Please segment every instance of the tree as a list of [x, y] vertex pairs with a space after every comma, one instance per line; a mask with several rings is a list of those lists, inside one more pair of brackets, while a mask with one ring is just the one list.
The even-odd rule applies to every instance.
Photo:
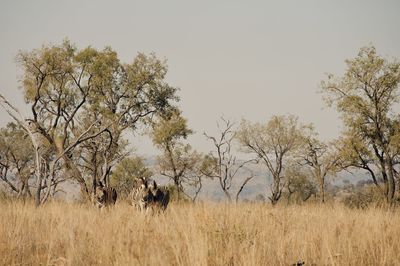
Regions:
[[315, 183], [315, 179], [311, 178], [302, 166], [298, 165], [291, 165], [286, 172], [286, 176], [287, 180], [286, 184], [287, 188], [287, 197], [288, 203], [291, 202], [293, 194], [295, 197], [295, 201], [298, 202], [298, 201], [303, 202], [307, 201], [310, 197], [317, 194], [317, 187]]
[[119, 163], [131, 153], [127, 148], [129, 144], [127, 140], [123, 139], [121, 135], [123, 131], [120, 127], [113, 126], [105, 132], [107, 134], [102, 134], [80, 145], [76, 150], [74, 158], [75, 158], [74, 163], [82, 174], [83, 178], [88, 186], [90, 187], [94, 197], [97, 186], [101, 184], [106, 187], [111, 186], [110, 179], [110, 175], [113, 167]]
[[110, 178], [111, 180], [111, 185], [116, 188], [118, 194], [124, 197], [128, 196], [132, 189], [134, 185], [135, 180], [139, 178], [146, 178], [144, 179], [150, 178], [153, 174], [151, 170], [145, 165], [142, 158], [137, 156], [135, 157], [130, 157], [123, 159], [120, 163], [116, 165], [115, 169], [112, 173]]
[[[234, 128], [235, 124], [230, 121], [222, 118], [222, 127], [218, 123], [219, 133], [217, 137], [210, 136], [205, 133], [204, 134], [207, 138], [209, 140], [213, 143], [215, 150], [211, 152], [206, 156], [203, 167], [203, 170], [206, 176], [217, 179], [222, 190], [229, 201], [232, 201], [232, 187], [235, 182], [239, 182], [239, 187], [234, 195], [235, 195], [235, 201], [238, 202], [240, 193], [241, 193], [246, 185], [254, 176], [253, 172], [250, 169], [246, 168], [246, 165], [257, 162], [254, 159], [239, 161], [232, 151], [233, 147], [233, 142], [235, 139], [237, 134]], [[245, 171], [246, 173], [243, 177], [239, 179], [240, 171]]]
[[[109, 185], [109, 178], [112, 167], [129, 154], [126, 150], [127, 141], [122, 138], [123, 132], [130, 128], [135, 130], [140, 123], [149, 123], [155, 114], [160, 114], [174, 108], [170, 105], [170, 101], [179, 99], [174, 94], [176, 90], [163, 81], [167, 70], [165, 63], [159, 60], [153, 55], [147, 56], [143, 54], [139, 54], [131, 65], [120, 65], [113, 63], [115, 59], [110, 60], [106, 58], [105, 62], [106, 66], [111, 65], [116, 65], [115, 68], [120, 69], [117, 74], [111, 74], [108, 76], [122, 76], [125, 80], [116, 80], [111, 82], [106, 78], [101, 84], [111, 84], [100, 88], [100, 90], [96, 90], [94, 96], [96, 104], [93, 104], [84, 110], [84, 120], [86, 125], [91, 123], [100, 117], [111, 125], [104, 134], [98, 136], [82, 146], [81, 152], [82, 166], [87, 173], [86, 179], [91, 182], [94, 192], [97, 183], [101, 182], [107, 186]], [[113, 121], [121, 119], [118, 123], [112, 123]]]
[[[139, 54], [131, 64], [121, 64], [115, 51], [108, 47], [100, 51], [90, 47], [79, 50], [67, 41], [59, 45], [50, 45], [28, 52], [19, 52], [18, 61], [24, 72], [22, 81], [25, 100], [31, 107], [31, 116], [27, 123], [19, 113], [4, 97], [0, 97], [2, 105], [13, 118], [29, 133], [36, 152], [36, 172], [37, 184], [36, 201], [37, 205], [47, 200], [51, 188], [61, 176], [61, 170], [80, 183], [83, 195], [88, 195], [89, 191], [81, 171], [77, 165], [77, 148], [88, 141], [103, 142], [104, 138], [108, 138], [107, 144], [118, 143], [116, 135], [121, 136], [123, 130], [130, 128], [135, 130], [139, 124], [152, 117], [156, 113], [165, 111], [171, 107], [171, 102], [178, 100], [175, 94], [176, 89], [168, 85], [164, 80], [167, 70], [166, 64], [152, 55]], [[41, 195], [42, 187], [48, 188], [45, 194]], [[114, 157], [109, 154], [105, 158]]]
[[281, 197], [282, 191], [285, 186], [284, 177], [285, 164], [290, 157], [292, 157], [293, 153], [301, 147], [302, 126], [298, 124], [298, 118], [294, 116], [273, 116], [271, 120], [266, 124], [254, 123], [244, 120], [242, 122], [238, 134], [238, 139], [244, 151], [248, 153], [253, 154], [263, 162], [267, 168], [273, 179], [271, 186], [271, 195], [269, 198], [272, 204], [276, 204]]
[[335, 106], [340, 113], [345, 126], [341, 142], [341, 156], [346, 167], [364, 169], [368, 172], [375, 184], [386, 198], [388, 202], [392, 202], [396, 190], [395, 183], [396, 166], [398, 162], [399, 152], [399, 118], [395, 111], [395, 107], [399, 100], [400, 64], [396, 61], [391, 62], [378, 55], [374, 47], [365, 47], [360, 49], [359, 53], [354, 59], [346, 60], [347, 69], [343, 77], [335, 77], [329, 74], [327, 80], [322, 82], [321, 86], [324, 97], [329, 106]]
[[319, 140], [317, 137], [317, 135], [311, 126], [308, 131], [304, 136], [304, 148], [300, 150], [301, 164], [308, 166], [309, 173], [313, 178], [319, 185], [319, 191], [320, 199], [322, 203], [325, 201], [325, 189], [326, 177], [329, 175], [334, 175], [343, 168], [340, 167], [340, 156], [336, 149], [335, 149], [333, 145], [329, 145]]
[[24, 130], [15, 123], [8, 123], [6, 127], [0, 129], [0, 180], [4, 182], [11, 190], [13, 192], [17, 194], [17, 197], [26, 197], [31, 195], [29, 180], [31, 176], [31, 170], [33, 167], [34, 160], [32, 143]]
[[[194, 202], [197, 197], [202, 187], [201, 179], [202, 175], [199, 171], [201, 164], [201, 154], [193, 150], [191, 146], [183, 142], [193, 131], [188, 128], [186, 119], [182, 117], [179, 111], [176, 110], [165, 116], [160, 116], [158, 120], [153, 126], [151, 133], [153, 143], [162, 151], [162, 155], [158, 156], [157, 159], [160, 174], [169, 178], [173, 181], [177, 195], [177, 199], [180, 200], [182, 193], [193, 200]], [[185, 186], [195, 189], [194, 190], [191, 196], [185, 190]]]

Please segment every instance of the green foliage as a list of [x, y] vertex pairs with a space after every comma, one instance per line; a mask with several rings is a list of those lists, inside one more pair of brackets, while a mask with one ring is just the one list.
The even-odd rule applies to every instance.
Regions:
[[23, 167], [28, 165], [25, 165], [33, 159], [33, 148], [31, 142], [26, 133], [23, 129], [14, 123], [8, 123], [6, 127], [0, 129], [0, 150], [2, 154], [2, 158], [8, 157], [12, 161], [16, 164], [15, 167]]
[[292, 115], [288, 116], [273, 116], [266, 124], [256, 123], [252, 123], [246, 120], [242, 120], [240, 129], [237, 134], [237, 137], [244, 151], [250, 153], [255, 153], [258, 157], [267, 159], [270, 155], [275, 156], [276, 154], [283, 159], [287, 155], [294, 151], [302, 145], [302, 131], [303, 125], [299, 125], [297, 117]]
[[113, 187], [117, 190], [119, 196], [124, 197], [128, 196], [132, 189], [134, 185], [135, 180], [141, 177], [146, 178], [150, 178], [153, 174], [151, 170], [145, 165], [141, 157], [129, 157], [122, 160], [115, 168], [110, 177], [111, 185]]
[[299, 163], [304, 166], [307, 172], [312, 178], [313, 182], [317, 182], [319, 186], [319, 193], [321, 202], [325, 202], [325, 188], [326, 178], [331, 176], [335, 176], [337, 172], [342, 170], [340, 155], [340, 153], [333, 143], [328, 144], [323, 142], [318, 139], [318, 134], [314, 130], [312, 126], [309, 126], [309, 128], [303, 132], [303, 146], [298, 152], [300, 159]]
[[33, 146], [25, 131], [19, 126], [13, 123], [8, 123], [6, 127], [0, 129], [0, 180], [4, 181], [6, 185], [11, 188], [11, 190], [19, 195], [30, 195], [30, 193], [28, 181], [31, 176], [31, 168], [33, 167], [34, 159]]
[[201, 155], [193, 149], [190, 145], [183, 142], [193, 131], [188, 128], [187, 121], [186, 119], [182, 117], [179, 111], [175, 110], [174, 112], [159, 116], [150, 133], [154, 144], [161, 150], [162, 154], [157, 157], [158, 169], [161, 175], [168, 177], [173, 181], [178, 199], [182, 196], [184, 200], [185, 187], [190, 186], [197, 192], [192, 196], [195, 198], [201, 188], [201, 176], [199, 173], [198, 168], [201, 161]]
[[288, 116], [273, 116], [266, 124], [256, 123], [252, 123], [243, 119], [237, 135], [238, 140], [245, 152], [253, 154], [263, 162], [272, 176], [273, 178], [273, 184], [271, 184], [271, 195], [270, 199], [273, 204], [277, 203], [281, 196], [283, 190], [282, 177], [285, 167], [285, 165], [288, 161], [303, 145], [303, 131], [305, 126], [298, 123], [298, 118], [292, 115]]
[[[175, 108], [170, 104], [179, 99], [175, 94], [177, 89], [170, 86], [164, 81], [167, 70], [166, 63], [156, 58], [154, 54], [147, 55], [139, 53], [131, 64], [123, 64], [119, 61], [117, 53], [109, 47], [99, 50], [89, 47], [79, 50], [68, 41], [66, 41], [60, 45], [50, 45], [27, 52], [19, 52], [18, 61], [24, 72], [23, 79], [23, 89], [27, 103], [32, 104], [33, 120], [46, 130], [51, 126], [57, 131], [78, 118], [85, 118], [89, 115], [94, 118], [102, 120], [103, 127], [108, 122], [114, 125], [136, 127], [136, 122], [144, 122], [152, 113], [163, 113]], [[61, 129], [58, 134], [66, 134]]]
[[39, 156], [47, 161], [49, 173], [43, 173], [43, 179], [49, 178], [55, 182], [60, 175], [55, 174], [57, 169], [65, 169], [67, 174], [77, 180], [81, 186], [82, 191], [88, 191], [86, 183], [94, 184], [100, 178], [106, 181], [112, 166], [127, 155], [124, 148], [123, 132], [129, 128], [135, 130], [140, 126], [151, 121], [155, 114], [161, 115], [177, 108], [172, 104], [179, 99], [176, 94], [177, 89], [168, 85], [164, 80], [167, 72], [166, 62], [157, 58], [154, 54], [147, 55], [139, 53], [132, 62], [127, 64], [121, 63], [116, 52], [110, 46], [100, 50], [90, 47], [78, 49], [67, 40], [58, 45], [46, 45], [28, 52], [19, 52], [17, 59], [23, 71], [22, 83], [26, 102], [31, 105], [32, 116], [29, 123], [35, 133], [35, 142], [40, 146], [50, 146], [44, 151], [40, 151]]
[[374, 47], [364, 47], [354, 59], [346, 60], [347, 69], [343, 77], [336, 78], [329, 74], [327, 81], [323, 81], [321, 85], [325, 99], [329, 105], [334, 105], [341, 114], [345, 125], [344, 135], [338, 145], [341, 151], [342, 164], [347, 167], [353, 167], [365, 169], [369, 172], [377, 187], [379, 187], [378, 178], [382, 177], [385, 194], [388, 201], [392, 201], [395, 190], [394, 166], [399, 156], [399, 118], [395, 111], [395, 106], [399, 102], [400, 64], [396, 61], [391, 62], [378, 55]]
[[212, 155], [213, 154], [206, 154], [203, 158], [200, 165], [200, 171], [210, 178], [212, 179], [216, 177], [215, 174], [218, 173], [219, 169], [218, 164], [218, 159], [217, 157]]
[[192, 199], [187, 195], [178, 190], [175, 185], [171, 184], [170, 184], [166, 186], [165, 185], [165, 190], [168, 190], [170, 194], [170, 202], [178, 202], [182, 203], [187, 202], [192, 202]]
[[286, 172], [287, 187], [285, 192], [288, 203], [301, 203], [307, 201], [311, 196], [315, 196], [318, 192], [317, 185], [318, 180], [312, 177], [312, 175], [308, 175], [305, 170], [298, 167], [291, 165]]
[[151, 134], [154, 145], [155, 144], [161, 148], [167, 149], [169, 145], [169, 147], [176, 145], [178, 140], [185, 139], [194, 132], [188, 128], [187, 119], [181, 116], [179, 112], [174, 112], [165, 118], [161, 118], [153, 127]]

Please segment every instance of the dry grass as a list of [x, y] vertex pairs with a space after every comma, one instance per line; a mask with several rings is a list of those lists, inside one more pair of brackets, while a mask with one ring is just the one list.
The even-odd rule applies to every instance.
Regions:
[[212, 203], [193, 205], [172, 205], [165, 214], [154, 216], [147, 216], [134, 211], [131, 207], [122, 203], [107, 211], [99, 211], [87, 205], [75, 205], [64, 203], [51, 203], [36, 210], [33, 204], [13, 203], [1, 203], [0, 224], [0, 264], [5, 265], [194, 265], [290, 265], [300, 260], [310, 265], [394, 265], [400, 262], [400, 215], [398, 211], [378, 209], [360, 210], [350, 210], [338, 205], [319, 206], [319, 205], [276, 207], [259, 204], [220, 204]]

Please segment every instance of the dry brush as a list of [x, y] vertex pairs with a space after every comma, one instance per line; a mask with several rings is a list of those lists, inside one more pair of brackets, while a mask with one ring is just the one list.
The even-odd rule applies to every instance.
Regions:
[[248, 203], [234, 204], [210, 203], [172, 205], [165, 213], [154, 216], [143, 215], [121, 202], [109, 210], [100, 211], [88, 205], [82, 205], [52, 202], [36, 209], [33, 203], [7, 202], [1, 204], [0, 223], [0, 264], [5, 265], [193, 265], [290, 265], [300, 260], [310, 265], [393, 265], [400, 261], [400, 228], [399, 224], [400, 216], [397, 210], [372, 209], [362, 210], [352, 210], [339, 205], [272, 206], [265, 204]]

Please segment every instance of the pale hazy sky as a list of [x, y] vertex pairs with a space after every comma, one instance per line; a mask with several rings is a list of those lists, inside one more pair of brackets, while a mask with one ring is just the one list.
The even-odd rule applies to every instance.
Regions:
[[[327, 72], [341, 75], [345, 68], [344, 59], [355, 57], [360, 47], [371, 44], [375, 45], [379, 53], [390, 58], [400, 58], [400, 1], [325, 1], [321, 0], [311, 1], [170, 1], [40, 1], [0, 1], [0, 92], [21, 108], [25, 109], [18, 82], [18, 71], [14, 58], [19, 50], [29, 50], [40, 47], [44, 43], [59, 43], [67, 37], [80, 48], [90, 45], [99, 48], [109, 45], [118, 52], [123, 62], [130, 62], [138, 52], [155, 52], [159, 57], [168, 59], [169, 71], [167, 79], [170, 84], [180, 88], [181, 107], [191, 126], [197, 133], [191, 139], [193, 147], [205, 152], [209, 147], [202, 135], [203, 131], [216, 133], [216, 121], [222, 115], [238, 121], [242, 118], [263, 122], [275, 114], [294, 114], [299, 116], [301, 121], [314, 123], [322, 138], [328, 140], [338, 136], [341, 124], [335, 111], [325, 107], [317, 87]], [[153, 154], [154, 150], [149, 141], [135, 136], [134, 142], [140, 154]], [[10, 118], [0, 109], [0, 126], [4, 125]]]

